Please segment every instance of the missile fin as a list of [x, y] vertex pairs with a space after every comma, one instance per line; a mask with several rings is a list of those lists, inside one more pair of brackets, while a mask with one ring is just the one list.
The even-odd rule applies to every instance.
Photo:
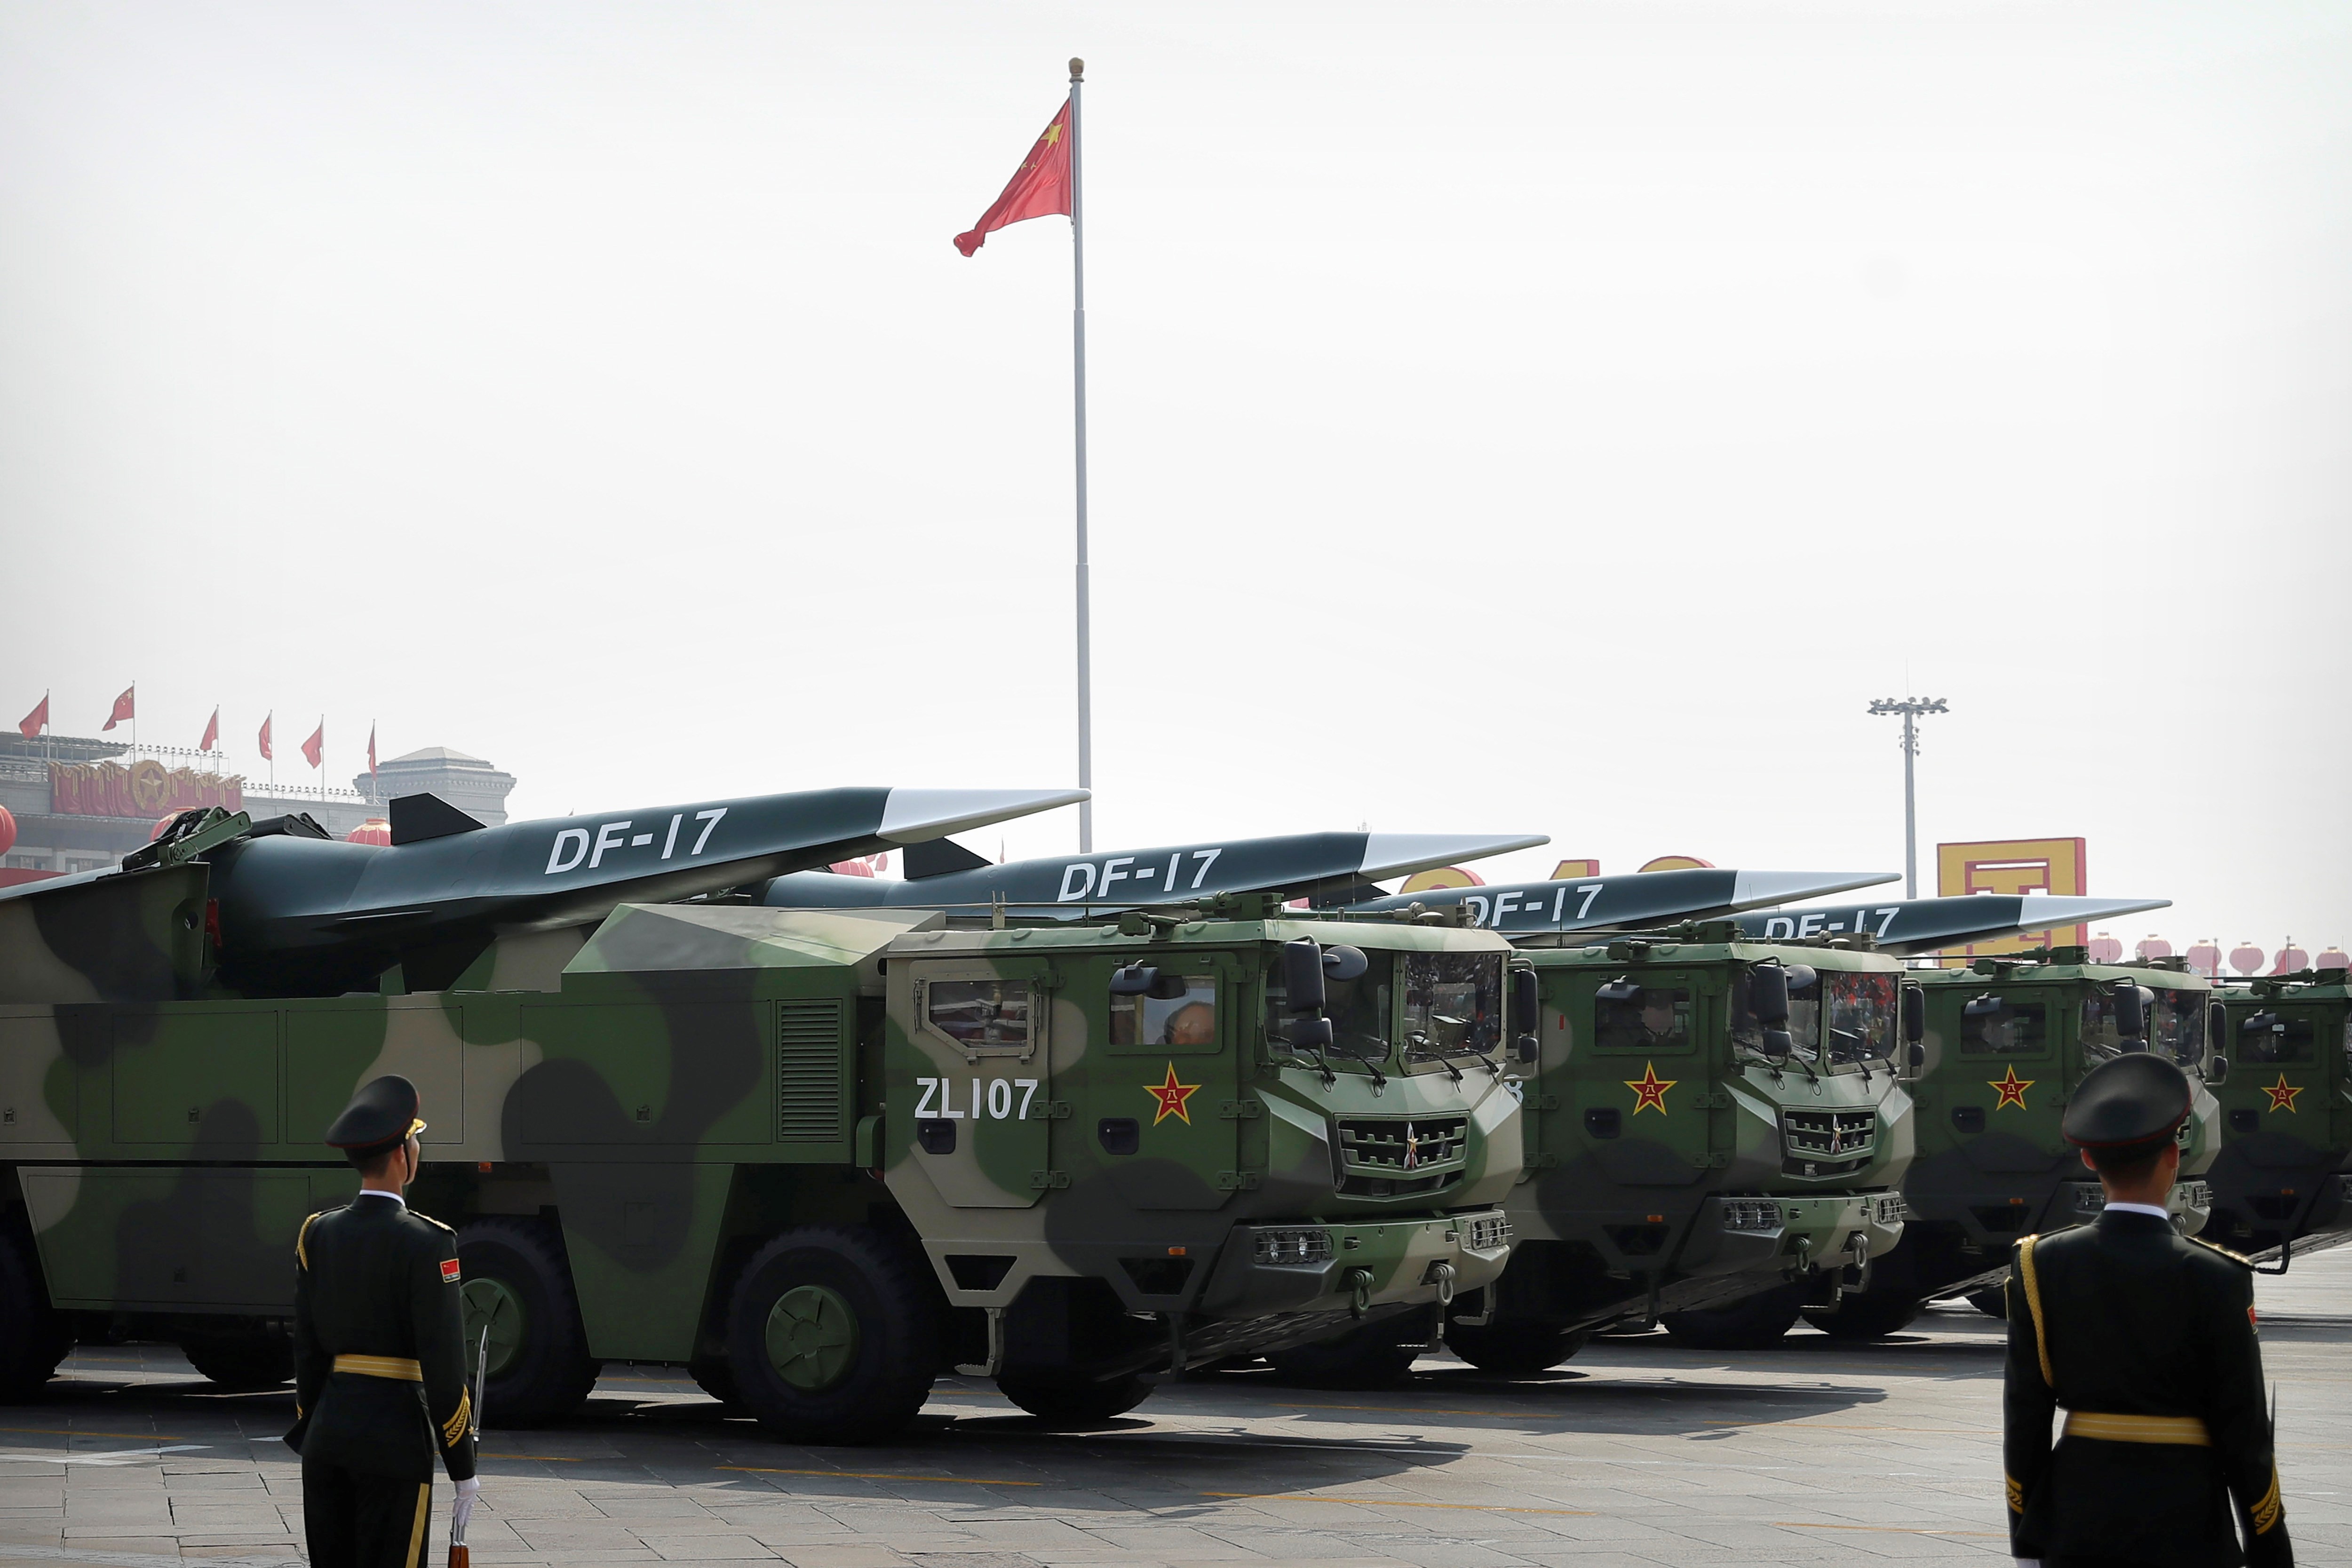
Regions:
[[428, 792], [393, 798], [388, 807], [391, 844], [395, 847], [486, 828], [487, 825]]

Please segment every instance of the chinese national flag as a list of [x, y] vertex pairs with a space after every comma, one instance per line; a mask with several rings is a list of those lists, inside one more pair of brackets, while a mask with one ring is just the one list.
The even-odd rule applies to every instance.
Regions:
[[202, 752], [209, 752], [215, 749], [217, 743], [219, 724], [219, 710], [216, 707], [200, 740], [198, 750]]
[[135, 682], [115, 700], [110, 717], [102, 727], [102, 731], [113, 729], [117, 723], [133, 719], [135, 711]]
[[987, 234], [1013, 223], [1039, 216], [1071, 214], [1070, 142], [1066, 132], [1070, 104], [1066, 100], [997, 199], [970, 231], [956, 237], [954, 243], [962, 255], [970, 257], [982, 246]]
[[300, 750], [308, 764], [315, 768], [320, 767], [323, 748], [324, 730], [323, 717], [313, 735], [301, 743]]
[[21, 721], [18, 728], [22, 736], [27, 739], [35, 738], [49, 724], [49, 696], [46, 693], [41, 702]]
[[377, 770], [375, 729], [372, 723], [367, 748], [367, 757], [369, 772], [373, 774]]
[[274, 714], [267, 715], [258, 733], [258, 749], [260, 757], [266, 761], [274, 760], [272, 745], [272, 729]]

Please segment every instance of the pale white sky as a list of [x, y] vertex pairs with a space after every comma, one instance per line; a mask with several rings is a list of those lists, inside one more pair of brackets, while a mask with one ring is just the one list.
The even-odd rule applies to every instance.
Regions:
[[[2352, 942], [2345, 738], [2352, 463], [2352, 4], [950, 5], [211, 5], [163, 0], [0, 10], [0, 525], [10, 582], [0, 631], [0, 718], [54, 690], [59, 729], [89, 734], [135, 676], [144, 738], [191, 744], [215, 701], [237, 764], [274, 706], [281, 767], [322, 710], [340, 783], [375, 720], [386, 753], [449, 743], [513, 769], [523, 815], [842, 783], [1052, 784], [1072, 774], [1067, 231], [1059, 219], [1004, 230], [968, 261], [951, 248], [1061, 100], [1066, 57], [1086, 56], [1100, 844], [1337, 826], [1549, 832], [1505, 872], [1590, 853], [1618, 871], [1667, 850], [1754, 868], [1900, 867], [1900, 756], [1873, 696], [1945, 695], [1922, 761], [1922, 839], [2084, 835], [2093, 891], [2173, 897], [2116, 934]], [[1072, 843], [1069, 813], [981, 837], [1020, 856]]]

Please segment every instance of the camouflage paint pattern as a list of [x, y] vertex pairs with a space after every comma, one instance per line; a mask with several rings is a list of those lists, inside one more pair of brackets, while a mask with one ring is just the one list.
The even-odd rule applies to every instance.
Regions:
[[2218, 991], [2226, 1016], [2225, 1033], [2212, 1047], [2229, 1059], [2226, 1078], [2210, 1086], [2221, 1111], [2221, 1149], [2204, 1174], [2211, 1193], [2211, 1213], [2204, 1233], [2208, 1238], [2267, 1261], [2289, 1243], [2296, 1255], [2352, 1241], [2352, 984], [2345, 971], [2334, 970], [2259, 980]]
[[[1882, 978], [1890, 998], [1901, 973], [1895, 960], [1862, 950], [1748, 942], [1721, 922], [1693, 928], [1699, 940], [1618, 941], [1604, 947], [1526, 947], [1521, 955], [1537, 968], [1543, 1005], [1538, 1058], [1526, 1072], [1528, 1173], [1506, 1205], [1516, 1233], [1513, 1262], [1494, 1300], [1496, 1319], [1584, 1329], [1658, 1312], [1722, 1306], [1822, 1270], [1853, 1270], [1894, 1248], [1904, 1231], [1899, 1187], [1913, 1154], [1912, 1103], [1886, 1062], [1772, 1066], [1732, 1039], [1734, 991], [1750, 966], [1769, 962]], [[1686, 997], [1686, 1032], [1661, 1042], [1602, 1035], [1601, 989], [1620, 981]], [[1799, 1149], [1834, 1136], [1836, 1158], [1801, 1159]], [[1460, 1310], [1473, 1321], [1487, 1302], [1469, 1301]]]

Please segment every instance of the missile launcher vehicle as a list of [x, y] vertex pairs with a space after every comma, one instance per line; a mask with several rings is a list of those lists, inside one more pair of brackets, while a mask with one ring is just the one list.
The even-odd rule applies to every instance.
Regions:
[[[1874, 1260], [1897, 1246], [1905, 1221], [1899, 1186], [1913, 1152], [1910, 1101], [1898, 1084], [1901, 972], [1895, 961], [1851, 943], [1753, 943], [1722, 921], [1592, 944], [1581, 934], [1521, 938], [1514, 1016], [1537, 1015], [1539, 1027], [1517, 1042], [1509, 1070], [1525, 1100], [1527, 1171], [1506, 1204], [1515, 1239], [1511, 1262], [1493, 1287], [1454, 1290], [1442, 1323], [1445, 1345], [1471, 1364], [1499, 1373], [1528, 1374], [1567, 1360], [1598, 1329], [1660, 1320], [1685, 1342], [1726, 1348], [1778, 1338], [1805, 1305], [1866, 1284]], [[1268, 1358], [1297, 1380], [1368, 1386], [1400, 1375], [1439, 1329], [1434, 1312]]]
[[[77, 1332], [172, 1338], [216, 1382], [263, 1385], [287, 1377], [293, 1250], [303, 1216], [347, 1198], [357, 1180], [320, 1139], [357, 1084], [395, 1071], [419, 1085], [428, 1122], [415, 1206], [457, 1228], [467, 1342], [486, 1332], [490, 1418], [520, 1426], [576, 1409], [607, 1359], [675, 1363], [794, 1441], [877, 1441], [904, 1428], [942, 1370], [990, 1376], [1022, 1406], [1054, 1419], [1100, 1419], [1139, 1403], [1159, 1374], [1407, 1312], [1499, 1275], [1509, 1237], [1500, 1202], [1520, 1166], [1518, 1103], [1503, 1074], [1507, 945], [1494, 935], [1423, 922], [1297, 919], [1263, 898], [1110, 921], [949, 931], [936, 911], [792, 910], [728, 899], [635, 902], [747, 882], [1063, 797], [1006, 795], [961, 805], [877, 790], [863, 804], [788, 798], [461, 832], [482, 848], [473, 912], [459, 917], [467, 869], [362, 863], [337, 844], [201, 817], [136, 868], [0, 901], [0, 1368], [9, 1397], [38, 1388]], [[334, 989], [362, 959], [388, 961], [368, 986]]]
[[2111, 964], [2093, 963], [2081, 947], [2063, 947], [1913, 973], [1926, 1010], [1919, 1062], [1906, 1069], [1916, 1114], [1917, 1151], [1904, 1191], [1909, 1216], [1902, 1245], [1876, 1262], [1867, 1289], [1846, 1294], [1833, 1308], [1808, 1308], [1806, 1320], [1835, 1337], [1862, 1340], [1897, 1331], [1931, 1300], [1961, 1295], [1995, 1308], [2011, 1245], [2020, 1237], [2084, 1223], [2104, 1207], [2102, 1186], [2061, 1134], [2062, 1112], [2075, 1084], [2091, 1068], [2125, 1051], [2158, 1050], [2179, 1064], [2198, 1085], [2192, 1114], [2180, 1131], [2182, 1177], [2170, 1200], [2176, 1228], [2194, 1236], [2205, 1226], [2211, 1194], [2203, 1177], [2221, 1148], [2221, 1108], [2209, 1086], [2230, 1068], [2210, 1051], [2221, 1011], [2208, 983], [2178, 961]]
[[2224, 1016], [2221, 1034], [2211, 1044], [2227, 1060], [2210, 1062], [2207, 1080], [2221, 1109], [2221, 1149], [2204, 1175], [2211, 1194], [2205, 1237], [2285, 1270], [2293, 1258], [2352, 1241], [2352, 976], [2338, 968], [2263, 977], [2217, 991]]

